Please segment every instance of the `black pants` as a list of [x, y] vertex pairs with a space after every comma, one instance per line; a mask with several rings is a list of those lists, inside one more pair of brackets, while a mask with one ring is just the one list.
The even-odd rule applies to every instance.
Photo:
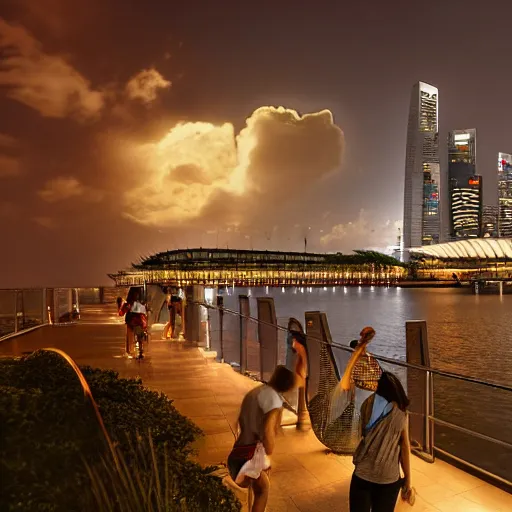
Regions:
[[354, 474], [352, 477], [350, 488], [350, 512], [393, 512], [397, 501], [398, 495], [403, 484], [403, 478], [392, 484], [377, 484], [361, 479]]

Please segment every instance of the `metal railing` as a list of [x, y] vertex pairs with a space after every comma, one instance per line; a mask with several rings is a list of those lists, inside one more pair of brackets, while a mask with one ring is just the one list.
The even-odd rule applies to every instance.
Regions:
[[[504, 419], [512, 416], [512, 387], [503, 384], [437, 368], [427, 365], [417, 364], [380, 355], [374, 355], [384, 369], [394, 372], [401, 380], [405, 389], [417, 386], [424, 389], [425, 393], [417, 395], [414, 388], [408, 389], [409, 395], [422, 396], [421, 412], [410, 411], [412, 418], [416, 417], [423, 425], [424, 443], [414, 452], [433, 463], [436, 454], [452, 460], [512, 489], [512, 469], [508, 462], [512, 454], [512, 428]], [[207, 311], [209, 330], [208, 348], [217, 351], [218, 356], [240, 371], [262, 381], [267, 381], [276, 364], [286, 364], [286, 338], [288, 331], [286, 327], [227, 308], [200, 303]], [[341, 374], [353, 350], [346, 345], [308, 336], [308, 343], [329, 344]], [[258, 325], [264, 325], [277, 333], [275, 353], [270, 359], [262, 354], [262, 341], [258, 334]], [[358, 398], [358, 405], [370, 394], [362, 392]], [[418, 378], [411, 385], [408, 375]], [[495, 431], [500, 431], [501, 439], [496, 437]]]
[[26, 332], [48, 324], [68, 323], [79, 318], [78, 292], [73, 288], [39, 288], [37, 289], [0, 289], [0, 340], [17, 334]]
[[45, 291], [42, 289], [25, 289], [23, 290], [0, 290], [0, 338], [23, 331], [35, 328], [48, 322], [48, 317], [45, 305]]

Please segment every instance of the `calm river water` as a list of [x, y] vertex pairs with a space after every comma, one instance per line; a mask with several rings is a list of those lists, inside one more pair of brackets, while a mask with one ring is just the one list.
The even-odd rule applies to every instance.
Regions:
[[[405, 321], [410, 320], [427, 320], [431, 361], [432, 367], [507, 385], [512, 387], [512, 295], [472, 295], [467, 289], [346, 288], [341, 287], [329, 288], [276, 288], [228, 289], [224, 306], [238, 311], [238, 294], [246, 294], [252, 297], [269, 296], [274, 298], [279, 324], [286, 326], [287, 318], [292, 316], [304, 322], [304, 311], [324, 311], [327, 315], [333, 341], [345, 345], [357, 338], [361, 328], [367, 325], [373, 326], [377, 334], [370, 348], [371, 352], [396, 359], [405, 360]], [[512, 444], [512, 393], [436, 376], [434, 380], [435, 402], [435, 416]], [[446, 428], [436, 427], [435, 442], [437, 446], [512, 481], [511, 450]], [[251, 303], [251, 315], [256, 316], [255, 304]]]

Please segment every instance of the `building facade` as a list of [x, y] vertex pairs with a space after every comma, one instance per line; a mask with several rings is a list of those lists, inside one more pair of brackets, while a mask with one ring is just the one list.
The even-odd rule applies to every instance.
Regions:
[[486, 238], [497, 238], [499, 235], [498, 227], [499, 225], [499, 207], [492, 205], [485, 205], [482, 210], [481, 233], [481, 237]]
[[435, 244], [439, 242], [441, 224], [440, 205], [440, 174], [438, 128], [438, 89], [422, 81], [413, 86], [409, 114], [407, 138], [405, 172], [403, 239], [404, 254], [407, 254], [409, 248]]
[[512, 237], [512, 155], [505, 153], [498, 153], [498, 194], [499, 216], [498, 231], [500, 237]]
[[448, 197], [450, 220], [450, 239], [454, 240], [479, 237], [482, 220], [482, 177], [477, 174], [476, 167], [476, 129], [467, 130], [455, 130], [449, 133], [448, 140]]
[[390, 286], [405, 278], [406, 270], [395, 258], [371, 251], [357, 251], [353, 254], [348, 255], [246, 250], [197, 248], [164, 252], [153, 255], [127, 269], [108, 276], [119, 286], [133, 286], [147, 284], [157, 284], [180, 287], [191, 285], [249, 287], [254, 286], [372, 285]]

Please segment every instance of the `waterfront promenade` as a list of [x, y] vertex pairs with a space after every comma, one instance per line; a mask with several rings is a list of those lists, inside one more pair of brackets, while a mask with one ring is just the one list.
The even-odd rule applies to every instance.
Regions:
[[[233, 442], [239, 408], [243, 395], [257, 383], [236, 373], [229, 366], [205, 359], [194, 345], [159, 341], [156, 334], [149, 345], [146, 359], [141, 362], [121, 358], [124, 346], [124, 327], [113, 306], [90, 306], [82, 308], [81, 324], [58, 327], [44, 327], [24, 335], [0, 342], [0, 355], [18, 355], [44, 347], [58, 347], [69, 353], [79, 364], [114, 369], [124, 377], [141, 377], [147, 387], [168, 394], [181, 413], [191, 418], [207, 435], [197, 443], [198, 459], [202, 464], [217, 464], [225, 461]], [[312, 433], [299, 433], [292, 427], [285, 427], [273, 458], [272, 483], [268, 511], [278, 512], [348, 511], [348, 490], [353, 466], [350, 458], [328, 454]], [[512, 510], [512, 496], [441, 461], [431, 465], [413, 457], [413, 483], [419, 493], [414, 512], [503, 512]], [[409, 510], [408, 505], [400, 504], [397, 511]], [[241, 492], [239, 498], [244, 499], [245, 493]]]

